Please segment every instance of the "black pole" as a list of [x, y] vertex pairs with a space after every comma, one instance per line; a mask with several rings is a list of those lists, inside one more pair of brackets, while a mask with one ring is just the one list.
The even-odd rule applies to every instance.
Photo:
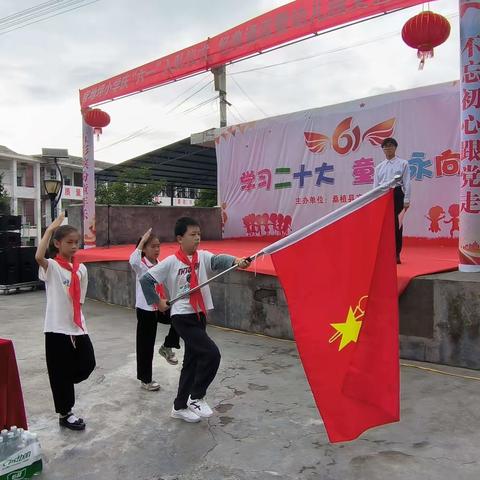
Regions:
[[60, 185], [60, 191], [58, 195], [58, 199], [56, 200], [56, 204], [58, 204], [63, 192], [63, 185], [64, 181], [62, 171], [58, 163], [58, 160], [55, 156], [54, 161], [55, 165], [57, 170], [58, 170], [60, 177], [61, 184]]
[[53, 200], [51, 196], [50, 198], [51, 212], [51, 221], [52, 223], [55, 219], [55, 207], [54, 198]]
[[110, 244], [110, 225], [109, 227], [110, 221], [110, 209], [111, 205], [109, 204], [107, 204], [107, 248], [109, 248]]
[[59, 165], [56, 157], [55, 156], [54, 161], [55, 166], [59, 173], [60, 177], [60, 188], [59, 192], [51, 197], [50, 197], [52, 204], [52, 223], [55, 218], [56, 218], [55, 211], [56, 207], [59, 202], [63, 192], [63, 176], [62, 171]]

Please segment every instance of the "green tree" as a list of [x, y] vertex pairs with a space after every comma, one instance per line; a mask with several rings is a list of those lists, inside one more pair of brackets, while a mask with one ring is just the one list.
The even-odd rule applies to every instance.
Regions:
[[3, 173], [0, 173], [0, 214], [9, 214], [10, 212], [10, 199], [7, 194], [6, 190], [3, 184]]
[[198, 198], [195, 202], [195, 206], [198, 207], [213, 207], [217, 205], [217, 194], [216, 190], [208, 189], [200, 189]]
[[102, 183], [96, 186], [96, 204], [133, 205], [157, 205], [153, 198], [160, 194], [162, 190], [165, 186], [165, 182], [159, 181], [145, 182], [151, 175], [148, 168], [134, 168], [126, 170], [119, 175], [117, 181], [108, 183]]

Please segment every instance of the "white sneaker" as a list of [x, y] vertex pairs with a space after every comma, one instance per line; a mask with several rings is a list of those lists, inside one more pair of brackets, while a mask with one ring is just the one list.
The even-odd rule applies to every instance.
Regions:
[[212, 416], [213, 412], [212, 410], [204, 399], [192, 399], [190, 396], [187, 403], [189, 409], [193, 412], [200, 417], [207, 418]]
[[187, 422], [191, 423], [195, 423], [200, 421], [202, 419], [196, 413], [192, 412], [189, 408], [176, 410], [174, 407], [172, 407], [171, 416], [173, 418], [181, 419]]
[[157, 391], [161, 388], [159, 383], [155, 381], [154, 381], [147, 383], [141, 382], [141, 388], [142, 388], [148, 391]]

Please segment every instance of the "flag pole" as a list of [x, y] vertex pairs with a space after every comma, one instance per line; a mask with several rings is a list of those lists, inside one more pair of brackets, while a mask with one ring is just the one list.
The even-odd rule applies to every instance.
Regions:
[[305, 226], [285, 237], [265, 247], [260, 253], [267, 254], [271, 254], [279, 250], [287, 247], [301, 239], [306, 237], [344, 217], [346, 215], [352, 213], [357, 210], [383, 195], [387, 191], [401, 184], [402, 176], [397, 174], [393, 179], [378, 186], [355, 199], [351, 202], [344, 205], [333, 211], [321, 218]]
[[[401, 175], [396, 175], [392, 180], [384, 183], [357, 198], [351, 202], [331, 212], [323, 217], [300, 229], [286, 237], [279, 240], [269, 245], [262, 250], [253, 255], [245, 258], [252, 263], [259, 257], [276, 251], [292, 244], [309, 234], [332, 223], [345, 215], [354, 211], [380, 196], [386, 191], [400, 184], [402, 178]], [[197, 286], [183, 293], [172, 299], [167, 301], [167, 305], [170, 305], [202, 288], [211, 282], [238, 268], [238, 264], [235, 264], [230, 267], [205, 281]]]
[[[171, 305], [177, 301], [191, 294], [205, 286], [211, 282], [234, 270], [235, 270], [239, 267], [238, 264], [235, 264], [230, 267], [226, 269], [195, 287], [179, 295], [172, 299], [167, 301], [167, 305]], [[259, 252], [246, 258], [247, 261], [253, 262], [258, 257], [263, 255], [263, 252]]]

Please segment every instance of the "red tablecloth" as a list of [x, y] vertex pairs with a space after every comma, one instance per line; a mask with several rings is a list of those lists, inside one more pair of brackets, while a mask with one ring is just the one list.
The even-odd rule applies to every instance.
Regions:
[[3, 339], [0, 338], [0, 429], [9, 428], [13, 425], [27, 429], [27, 424], [22, 392], [13, 344], [11, 340]]

